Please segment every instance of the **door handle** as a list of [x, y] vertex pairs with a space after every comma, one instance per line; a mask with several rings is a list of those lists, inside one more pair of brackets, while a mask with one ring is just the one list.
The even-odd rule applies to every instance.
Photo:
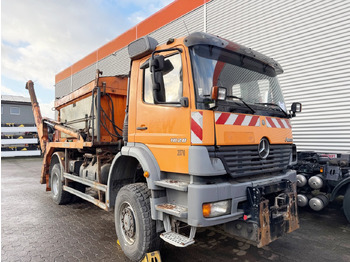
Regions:
[[145, 126], [140, 126], [142, 127], [137, 127], [137, 130], [145, 130], [149, 129]]

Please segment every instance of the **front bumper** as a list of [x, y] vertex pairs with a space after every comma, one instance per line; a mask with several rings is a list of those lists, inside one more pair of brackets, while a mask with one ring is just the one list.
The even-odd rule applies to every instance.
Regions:
[[[243, 237], [256, 243], [260, 247], [266, 245], [286, 233], [291, 232], [299, 228], [299, 224], [297, 211], [296, 190], [296, 174], [294, 170], [290, 170], [285, 173], [275, 177], [251, 181], [242, 182], [222, 183], [206, 185], [190, 184], [188, 188], [188, 195], [189, 203], [187, 223], [192, 226], [201, 227], [221, 225], [226, 232]], [[204, 218], [202, 212], [202, 203], [221, 201], [223, 200], [231, 200], [231, 213], [226, 215], [212, 218]]]

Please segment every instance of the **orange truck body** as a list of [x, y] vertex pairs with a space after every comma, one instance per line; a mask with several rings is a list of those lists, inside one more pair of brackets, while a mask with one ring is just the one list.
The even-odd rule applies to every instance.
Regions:
[[[186, 246], [193, 243], [197, 227], [221, 225], [224, 231], [252, 240], [259, 246], [266, 245], [285, 233], [291, 232], [299, 227], [296, 205], [296, 186], [295, 172], [289, 169], [289, 165], [296, 160], [289, 114], [278, 105], [255, 103], [233, 102], [241, 108], [237, 111], [226, 106], [231, 100], [221, 104], [213, 90], [227, 91], [224, 87], [211, 88], [211, 99], [203, 98], [203, 103], [199, 104], [202, 88], [196, 80], [200, 76], [195, 70], [195, 56], [210, 56], [199, 48], [210, 46], [210, 50], [228, 52], [258, 64], [264, 67], [259, 73], [260, 81], [275, 85], [274, 78], [268, 78], [268, 73], [264, 74], [267, 66], [274, 76], [282, 71], [278, 64], [266, 57], [227, 40], [202, 33], [195, 33], [187, 37], [174, 39], [163, 45], [155, 45], [151, 49], [153, 39], [145, 37], [129, 44], [129, 52], [132, 62], [129, 76], [101, 76], [97, 70], [96, 79], [71, 93], [55, 101], [58, 119], [54, 120], [37, 118], [37, 123], [45, 149], [41, 182], [47, 184], [47, 190], [53, 190], [53, 200], [60, 205], [68, 198], [68, 194], [76, 195], [97, 205], [106, 210], [115, 209], [116, 231], [123, 250], [130, 259], [139, 261], [147, 252], [155, 249], [151, 242], [136, 238], [134, 223], [147, 223], [140, 220], [132, 203], [139, 201], [138, 196], [142, 195], [143, 202], [139, 202], [147, 212], [150, 223], [147, 227], [155, 231], [164, 240], [177, 246]], [[181, 100], [172, 102], [147, 101], [146, 72], [149, 68], [152, 81], [152, 93], [155, 98], [164, 84], [176, 86], [177, 82], [181, 83]], [[216, 65], [212, 77], [214, 83], [218, 82], [231, 62], [221, 59]], [[166, 75], [179, 66], [180, 80], [174, 78], [173, 83], [165, 82]], [[191, 232], [189, 237], [182, 236], [175, 225], [182, 224], [190, 226]], [[173, 63], [167, 70], [159, 64], [169, 65], [170, 57], [180, 56], [180, 64]], [[97, 191], [97, 199], [85, 194], [85, 186]], [[54, 129], [53, 137], [49, 140], [46, 129], [49, 125]], [[27, 83], [33, 101], [36, 101], [32, 83]], [[39, 113], [37, 103], [33, 103], [33, 111]], [[137, 51], [143, 43], [146, 51]], [[242, 68], [244, 63], [232, 62]], [[144, 243], [142, 249], [137, 243]], [[84, 185], [82, 190], [77, 184]], [[158, 81], [156, 75], [158, 69]]]

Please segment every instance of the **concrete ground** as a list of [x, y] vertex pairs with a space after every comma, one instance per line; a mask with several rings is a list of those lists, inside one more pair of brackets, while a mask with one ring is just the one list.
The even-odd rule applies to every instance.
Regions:
[[[82, 200], [63, 206], [58, 206], [51, 201], [50, 192], [45, 192], [45, 186], [39, 183], [41, 164], [41, 158], [15, 158], [11, 159], [2, 159], [1, 178], [1, 261], [128, 261], [118, 245], [114, 227], [113, 213], [108, 213], [89, 203]], [[161, 254], [163, 261], [306, 261], [350, 261], [350, 227], [341, 210], [341, 202], [337, 201], [329, 205], [326, 210], [316, 213], [306, 209], [300, 211], [300, 229], [272, 243], [266, 247], [259, 249], [241, 240], [216, 233], [215, 229], [211, 228], [199, 231], [196, 236], [196, 243], [190, 247], [181, 249], [165, 244]]]

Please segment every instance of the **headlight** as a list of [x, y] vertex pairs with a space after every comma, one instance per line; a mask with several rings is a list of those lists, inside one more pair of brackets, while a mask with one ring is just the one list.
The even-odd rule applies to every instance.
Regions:
[[204, 203], [202, 206], [202, 208], [203, 216], [207, 218], [221, 216], [227, 214], [229, 214], [231, 210], [231, 201], [229, 200], [225, 200], [227, 201], [223, 201], [208, 203]]

